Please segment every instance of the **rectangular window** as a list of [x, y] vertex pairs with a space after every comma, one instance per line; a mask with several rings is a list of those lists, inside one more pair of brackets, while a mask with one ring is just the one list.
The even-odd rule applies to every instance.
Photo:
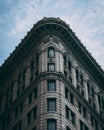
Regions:
[[91, 84], [87, 83], [87, 88], [89, 95], [90, 93], [90, 85]]
[[82, 107], [81, 103], [78, 102], [78, 109], [81, 114], [82, 112]]
[[86, 119], [87, 115], [86, 108], [84, 106], [83, 108], [83, 115]]
[[69, 95], [69, 91], [65, 86], [65, 96], [68, 100]]
[[31, 92], [28, 96], [28, 103], [31, 104], [32, 102], [32, 94]]
[[50, 111], [56, 111], [56, 99], [54, 98], [50, 98], [48, 99], [47, 100], [47, 110]]
[[37, 55], [36, 58], [36, 66], [40, 65], [39, 64], [39, 55]]
[[66, 56], [64, 54], [63, 58], [63, 62], [66, 67]]
[[48, 91], [56, 91], [56, 81], [54, 80], [48, 80], [48, 84], [47, 82], [48, 89], [47, 87]]
[[67, 73], [68, 72], [64, 71], [64, 74], [67, 79]]
[[89, 130], [89, 129], [80, 119], [80, 130]]
[[30, 111], [27, 115], [27, 125], [29, 125], [30, 124], [32, 119], [31, 114], [32, 116], [32, 111]]
[[55, 51], [53, 47], [52, 47], [48, 49], [48, 57], [50, 58], [54, 58], [55, 56]]
[[83, 77], [84, 76], [80, 75], [80, 84], [83, 85]]
[[68, 61], [68, 68], [70, 72], [71, 70], [71, 63], [72, 62]]
[[90, 114], [91, 125], [94, 126], [94, 119]]
[[37, 116], [37, 107], [36, 105], [33, 109], [33, 120], [35, 120]]
[[57, 130], [56, 125], [56, 120], [54, 119], [48, 119], [47, 122], [47, 130]]
[[74, 103], [74, 97], [72, 93], [70, 93], [70, 101], [73, 105]]
[[38, 98], [37, 97], [37, 86], [34, 91], [34, 99]]
[[48, 63], [48, 71], [55, 71], [55, 63]]
[[73, 123], [71, 124], [75, 124], [75, 115], [66, 105], [66, 118], [67, 118]]
[[77, 69], [76, 70], [76, 79], [79, 80], [79, 73]]
[[67, 126], [66, 126], [66, 130], [72, 130]]

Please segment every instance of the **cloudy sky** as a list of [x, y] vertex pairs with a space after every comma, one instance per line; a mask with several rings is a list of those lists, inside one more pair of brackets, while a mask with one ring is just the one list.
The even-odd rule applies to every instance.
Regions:
[[81, 40], [84, 45], [101, 66], [104, 70], [104, 0], [0, 0], [0, 67], [4, 61], [21, 41], [27, 33], [33, 26], [33, 24], [44, 17], [59, 17], [63, 20], [70, 25], [71, 28]]

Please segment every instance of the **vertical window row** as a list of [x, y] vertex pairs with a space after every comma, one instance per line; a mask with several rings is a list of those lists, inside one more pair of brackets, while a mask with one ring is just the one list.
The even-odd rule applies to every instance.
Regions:
[[74, 112], [72, 112], [68, 106], [65, 106], [66, 112], [66, 118], [70, 120], [72, 124], [75, 124], [75, 116]]
[[34, 101], [37, 97], [37, 87], [36, 87], [33, 92], [31, 92], [28, 96], [28, 104], [31, 104], [34, 98]]
[[[53, 59], [51, 58], [55, 58], [55, 51], [54, 47], [50, 47], [49, 46], [48, 51], [47, 57]], [[48, 71], [55, 71], [55, 63], [52, 61], [48, 63], [47, 66]]]
[[74, 96], [65, 86], [65, 96], [73, 105], [74, 103]]
[[78, 109], [81, 114], [86, 118], [87, 118], [87, 112], [85, 107], [83, 106], [82, 105], [78, 100]]
[[35, 106], [31, 111], [30, 110], [28, 114], [27, 112], [27, 125], [31, 125], [29, 124], [36, 119], [37, 115], [37, 106]]
[[63, 55], [63, 62], [64, 68], [63, 72], [64, 70], [64, 75], [70, 82], [71, 83], [72, 83], [72, 79], [71, 74], [72, 65], [70, 61], [71, 60], [68, 60], [66, 55]]
[[38, 74], [39, 72], [39, 53], [38, 56], [37, 54], [35, 58], [31, 60], [30, 65], [30, 83], [33, 81]]
[[6, 110], [11, 104], [13, 99], [13, 90], [14, 84], [12, 82], [8, 87], [6, 95], [6, 102], [5, 106]]
[[21, 71], [18, 77], [18, 83], [17, 94], [17, 98], [20, 94], [21, 95], [25, 88], [25, 84], [26, 76], [26, 69], [25, 67], [22, 71], [22, 73]]

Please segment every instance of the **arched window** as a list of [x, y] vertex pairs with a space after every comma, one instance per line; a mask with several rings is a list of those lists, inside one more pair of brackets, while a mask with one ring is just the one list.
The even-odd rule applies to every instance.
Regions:
[[55, 49], [53, 47], [49, 47], [51, 48], [48, 48], [48, 57], [50, 58], [54, 58], [55, 56]]

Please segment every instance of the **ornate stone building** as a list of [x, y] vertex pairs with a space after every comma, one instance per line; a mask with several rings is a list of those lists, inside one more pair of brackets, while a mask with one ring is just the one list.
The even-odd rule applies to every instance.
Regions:
[[104, 73], [103, 71], [90, 54], [75, 35], [67, 24], [63, 21], [58, 18], [44, 18], [34, 25], [34, 26], [24, 39], [23, 39], [19, 45], [0, 68], [0, 130], [104, 130]]

